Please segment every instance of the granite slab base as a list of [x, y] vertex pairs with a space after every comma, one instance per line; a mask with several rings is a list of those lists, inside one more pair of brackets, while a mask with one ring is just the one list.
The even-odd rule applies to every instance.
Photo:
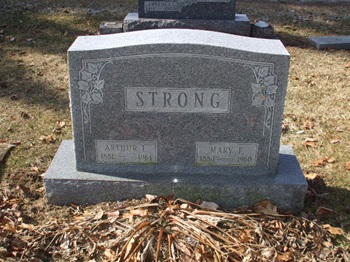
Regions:
[[302, 209], [307, 188], [307, 183], [297, 159], [290, 146], [281, 146], [278, 170], [276, 175], [266, 176], [251, 176], [218, 174], [214, 175], [194, 175], [176, 174], [166, 175], [122, 174], [108, 175], [77, 171], [72, 140], [64, 140], [54, 158], [44, 178], [45, 188], [48, 202], [58, 205], [64, 205], [72, 203], [79, 204], [95, 204], [100, 202], [117, 201], [134, 198], [142, 198], [145, 194], [164, 195], [172, 195], [194, 201], [201, 199], [205, 201], [212, 201], [225, 208], [236, 208], [241, 206], [252, 205], [261, 200], [270, 199], [282, 210], [291, 209], [296, 212]]
[[342, 36], [323, 36], [319, 37], [313, 36], [315, 37], [309, 37], [310, 42], [319, 50], [329, 49], [346, 50], [350, 50], [350, 35], [346, 35]]
[[129, 13], [125, 18], [123, 24], [123, 28], [124, 32], [136, 31], [150, 29], [170, 28], [187, 29], [193, 29], [208, 30], [213, 31], [233, 34], [245, 36], [251, 36], [251, 25], [248, 18], [245, 14], [235, 14], [235, 20], [219, 20], [185, 19], [168, 19], [146, 18], [139, 18], [139, 13]]

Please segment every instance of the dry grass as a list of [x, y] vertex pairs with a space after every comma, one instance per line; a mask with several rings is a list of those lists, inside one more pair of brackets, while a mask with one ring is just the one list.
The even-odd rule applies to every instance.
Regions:
[[[136, 9], [137, 1], [101, 1], [89, 3], [85, 1], [14, 1], [2, 0], [0, 7], [0, 141], [17, 145], [0, 166], [1, 193], [3, 197], [0, 201], [0, 219], [2, 219], [6, 201], [12, 200], [19, 212], [18, 221], [43, 227], [49, 222], [48, 218], [66, 219], [71, 215], [68, 207], [54, 207], [47, 204], [43, 192], [42, 177], [62, 140], [71, 138], [71, 123], [69, 109], [68, 86], [68, 73], [66, 61], [66, 51], [77, 35], [95, 34], [101, 20], [121, 20], [128, 11]], [[350, 229], [350, 171], [346, 169], [346, 163], [350, 161], [350, 51], [317, 51], [307, 43], [306, 37], [313, 35], [327, 35], [350, 34], [350, 24], [349, 5], [327, 5], [266, 3], [262, 1], [238, 1], [237, 8], [240, 12], [248, 14], [252, 21], [262, 19], [272, 24], [291, 55], [290, 77], [286, 102], [282, 143], [292, 145], [305, 173], [310, 176], [321, 178], [326, 182], [327, 188], [320, 186], [310, 192], [303, 215], [311, 219], [316, 218], [337, 227], [341, 227], [348, 233]], [[56, 121], [65, 121], [64, 128], [58, 128]], [[320, 206], [330, 209], [330, 212], [320, 212]], [[348, 248], [348, 241], [338, 243]], [[90, 10], [103, 10], [92, 14]], [[49, 140], [42, 137], [52, 135]]]

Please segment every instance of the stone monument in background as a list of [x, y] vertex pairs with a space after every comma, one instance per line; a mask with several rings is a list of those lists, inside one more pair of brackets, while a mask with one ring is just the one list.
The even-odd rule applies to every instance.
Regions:
[[172, 19], [201, 19], [224, 20], [235, 20], [235, 14], [236, 0], [139, 0], [139, 18], [149, 18]]
[[264, 22], [260, 21], [254, 24], [250, 24], [249, 17], [245, 14], [236, 14], [236, 0], [139, 0], [139, 7], [138, 12], [129, 13], [125, 18], [123, 23], [111, 22], [103, 22], [100, 26], [100, 33], [105, 34], [125, 32], [152, 29], [170, 28], [197, 29], [214, 31], [246, 36], [250, 36], [262, 38], [275, 38], [273, 27]]

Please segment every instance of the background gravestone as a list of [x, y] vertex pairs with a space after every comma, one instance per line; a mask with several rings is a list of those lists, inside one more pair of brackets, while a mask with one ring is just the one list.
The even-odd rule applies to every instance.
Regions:
[[251, 25], [248, 18], [245, 14], [236, 14], [235, 19], [229, 20], [221, 20], [199, 19], [170, 19], [148, 18], [140, 18], [138, 13], [129, 13], [125, 18], [123, 22], [123, 28], [124, 32], [128, 32], [135, 31], [151, 29], [164, 29], [173, 28], [180, 29], [178, 28], [187, 29], [197, 29], [214, 31], [240, 35], [246, 36], [250, 36], [251, 32]]
[[280, 147], [281, 124], [289, 69], [289, 54], [279, 40], [255, 39], [207, 31], [173, 29], [143, 31], [114, 35], [79, 37], [69, 49], [70, 89], [74, 134], [74, 148], [71, 142], [64, 142], [45, 177], [45, 183], [49, 201], [55, 203], [108, 201], [142, 196], [147, 193], [159, 195], [173, 193], [178, 196], [194, 200], [201, 198], [211, 200], [225, 206], [252, 205], [255, 201], [267, 198], [275, 200], [280, 207], [298, 209], [302, 207], [307, 185], [295, 156], [289, 147]]
[[152, 18], [175, 19], [214, 19], [219, 20], [224, 19], [235, 19], [235, 10], [236, 0], [139, 0], [139, 18]]
[[251, 36], [259, 38], [275, 38], [274, 30], [270, 24], [260, 21], [252, 26], [247, 15], [243, 14], [236, 14], [235, 9], [236, 1], [232, 0], [155, 0], [151, 1], [145, 0], [139, 0], [139, 12], [133, 12], [128, 14], [123, 21], [123, 24], [115, 22], [102, 22], [100, 25], [100, 34], [108, 34], [153, 29], [166, 29], [170, 28], [185, 29], [200, 29], [246, 36]]
[[[125, 18], [123, 22], [123, 31], [127, 32], [150, 29], [171, 28], [198, 29], [222, 32], [247, 36], [251, 35], [251, 25], [248, 18], [245, 14], [236, 14], [235, 11], [236, 0], [155, 0], [151, 1], [145, 0], [139, 0], [139, 13], [129, 13]], [[105, 28], [106, 24], [101, 24], [100, 32], [109, 32]]]

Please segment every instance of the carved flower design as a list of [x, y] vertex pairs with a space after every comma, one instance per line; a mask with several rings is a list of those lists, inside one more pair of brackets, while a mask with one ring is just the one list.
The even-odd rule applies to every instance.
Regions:
[[105, 81], [99, 79], [101, 71], [106, 64], [106, 62], [88, 62], [80, 73], [80, 78], [78, 82], [77, 80], [78, 87], [81, 92], [81, 100], [83, 108], [83, 118], [85, 124], [89, 123], [90, 119], [90, 104], [99, 104], [103, 102], [103, 93], [102, 89], [104, 88]]
[[88, 82], [89, 81], [79, 80], [78, 83], [79, 89], [83, 91], [82, 100], [83, 103], [91, 103], [98, 104], [103, 102], [103, 96], [102, 89], [104, 86], [104, 80], [92, 80]]
[[273, 107], [275, 104], [273, 95], [276, 94], [278, 87], [275, 83], [276, 77], [273, 75], [268, 75], [269, 71], [269, 67], [264, 67], [257, 69], [257, 76], [258, 82], [256, 83], [252, 83], [251, 86], [253, 93], [253, 98], [252, 105], [258, 107], [262, 106], [268, 108]]
[[265, 66], [258, 65], [249, 65], [244, 65], [249, 68], [253, 71], [256, 81], [257, 82], [250, 84], [253, 92], [252, 101], [252, 105], [256, 107], [263, 107], [265, 110], [264, 121], [263, 136], [265, 133], [265, 128], [270, 129], [273, 117], [274, 108], [275, 104], [275, 96], [277, 92], [278, 86], [276, 85], [277, 79], [276, 75], [273, 72], [273, 65], [263, 65]]

